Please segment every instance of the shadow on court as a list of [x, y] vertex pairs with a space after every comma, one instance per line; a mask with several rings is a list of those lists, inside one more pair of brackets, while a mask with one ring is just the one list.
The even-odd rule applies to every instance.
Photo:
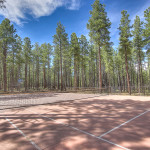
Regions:
[[[148, 112], [136, 118], [134, 118], [150, 109], [150, 102], [148, 101], [143, 102], [132, 100], [133, 99], [117, 100], [112, 99], [106, 100], [101, 100], [94, 98], [91, 100], [87, 100], [64, 102], [53, 104], [37, 106], [19, 109], [10, 110], [0, 115], [0, 136], [1, 150], [7, 145], [8, 149], [16, 149], [20, 150], [20, 146], [23, 150], [31, 149], [31, 147], [24, 147], [28, 145], [31, 146], [29, 139], [35, 142], [41, 149], [48, 150], [80, 150], [78, 149], [87, 150], [116, 150], [121, 148], [113, 144], [117, 144], [124, 147], [128, 149], [139, 150], [146, 150], [150, 149], [150, 112]], [[26, 137], [23, 137], [6, 119], [6, 117], [14, 124], [24, 133]], [[106, 139], [107, 141], [95, 138], [104, 135], [102, 138]], [[6, 143], [12, 144], [15, 143], [13, 148], [8, 146]], [[117, 129], [106, 134], [104, 134], [115, 128]], [[126, 122], [128, 122], [122, 126], [118, 127], [118, 126]], [[108, 141], [114, 142], [111, 145]], [[35, 145], [32, 145], [33, 150]], [[136, 119], [131, 120], [132, 118]], [[92, 135], [96, 137], [90, 136]]]

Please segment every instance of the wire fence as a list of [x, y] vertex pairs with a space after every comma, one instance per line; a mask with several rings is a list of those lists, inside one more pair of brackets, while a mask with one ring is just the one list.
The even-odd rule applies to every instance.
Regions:
[[[36, 105], [48, 104], [53, 103], [65, 101], [75, 100], [79, 100], [87, 98], [95, 97], [99, 96], [116, 95], [129, 95], [128, 90], [127, 92], [127, 87], [113, 87], [109, 86], [109, 87], [100, 88], [96, 87], [67, 87], [64, 92], [59, 90], [51, 91], [45, 90], [44, 92], [36, 91], [28, 93], [22, 93], [21, 91], [17, 93], [12, 94], [0, 94], [0, 110], [17, 107], [27, 107], [31, 106]], [[139, 89], [138, 87], [132, 86], [131, 87], [131, 95], [136, 95], [150, 96], [150, 87], [148, 86], [143, 86]]]
[[[101, 88], [97, 87], [64, 87], [62, 91], [60, 89], [46, 88], [47, 89], [40, 88], [37, 90], [36, 88], [32, 89], [34, 88], [29, 89], [25, 92], [25, 91], [23, 87], [24, 86], [18, 85], [20, 86], [13, 85], [15, 86], [11, 86], [11, 87], [8, 91], [7, 93], [29, 93], [44, 92], [55, 92], [53, 93], [58, 92], [56, 93], [60, 92], [75, 93], [90, 93], [95, 94], [93, 93], [98, 94], [96, 93], [103, 94], [126, 94], [130, 93], [128, 91], [128, 87], [126, 86], [105, 86]], [[131, 86], [130, 89], [131, 95], [150, 95], [150, 86], [141, 86], [140, 88], [136, 86]], [[1, 89], [0, 94], [4, 94], [4, 93]]]
[[37, 105], [50, 104], [59, 102], [63, 102], [75, 100], [80, 100], [90, 98], [98, 97], [101, 95], [99, 94], [91, 94], [73, 93], [59, 93], [45, 92], [43, 93], [32, 93], [24, 94], [4, 95], [0, 95], [0, 110], [8, 109], [11, 108], [24, 107], [28, 107]]
[[[94, 87], [68, 87], [67, 86], [66, 91], [70, 92], [74, 92], [78, 93], [77, 92], [89, 93], [93, 93], [97, 94], [98, 93], [105, 94], [103, 93], [108, 94], [126, 94], [130, 93], [128, 91], [128, 87], [126, 86], [110, 86], [102, 88]], [[131, 92], [131, 95], [150, 95], [150, 86], [141, 86], [140, 88], [135, 86], [131, 86], [130, 88]]]
[[[145, 96], [143, 95], [147, 96], [150, 95], [150, 86], [141, 86], [140, 88], [135, 86], [132, 86], [130, 87], [131, 95], [142, 95]], [[128, 94], [129, 93], [127, 89], [129, 88], [127, 87], [109, 87], [110, 90], [109, 91], [110, 94]]]

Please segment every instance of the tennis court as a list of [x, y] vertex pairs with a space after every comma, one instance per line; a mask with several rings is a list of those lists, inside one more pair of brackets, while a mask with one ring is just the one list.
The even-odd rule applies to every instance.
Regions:
[[91, 94], [67, 93], [48, 93], [42, 94], [31, 94], [9, 95], [0, 96], [0, 149], [3, 150], [70, 150], [122, 150], [120, 149], [146, 150], [150, 149], [150, 97], [134, 96], [126, 96]]

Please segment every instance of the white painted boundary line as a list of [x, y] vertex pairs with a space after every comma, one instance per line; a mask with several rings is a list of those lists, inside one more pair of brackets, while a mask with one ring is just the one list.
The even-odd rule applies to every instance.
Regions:
[[36, 142], [34, 142], [25, 135], [17, 126], [6, 117], [5, 119], [12, 125], [15, 129], [27, 139], [37, 150], [41, 150], [40, 147], [36, 146], [38, 145], [34, 143]]
[[137, 118], [138, 118], [143, 115], [149, 112], [149, 110], [146, 111], [135, 117], [129, 120], [114, 128], [105, 133], [98, 137], [100, 137], [100, 138], [108, 134], [109, 133], [110, 133], [115, 130], [121, 127], [122, 126], [123, 126], [128, 123], [136, 119]]
[[93, 137], [105, 142], [113, 145], [121, 148], [125, 150], [130, 150], [126, 148], [117, 144], [102, 138], [94, 135], [85, 131], [79, 129], [64, 123], [57, 121], [55, 119], [48, 117], [47, 117], [41, 114], [39, 114], [33, 111], [29, 110], [27, 110], [33, 113], [43, 117], [44, 118], [46, 118], [55, 122], [58, 124], [60, 124], [64, 126], [68, 127], [80, 132]]

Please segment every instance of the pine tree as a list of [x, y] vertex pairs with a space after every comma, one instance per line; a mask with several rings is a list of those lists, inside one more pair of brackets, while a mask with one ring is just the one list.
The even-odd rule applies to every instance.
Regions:
[[55, 44], [55, 48], [56, 46], [58, 51], [59, 49], [59, 56], [58, 54], [60, 65], [60, 69], [61, 83], [61, 92], [63, 89], [63, 52], [65, 49], [65, 47], [67, 43], [68, 39], [68, 35], [65, 31], [65, 28], [61, 23], [60, 21], [57, 25], [56, 31], [56, 35], [53, 36], [54, 40], [53, 43]]
[[22, 50], [23, 43], [21, 39], [21, 37], [17, 36], [16, 43], [17, 41], [17, 46], [16, 59], [16, 63], [18, 67], [18, 79], [21, 79], [22, 77], [21, 73], [21, 69], [23, 62], [23, 55], [22, 57], [23, 53], [23, 48]]
[[150, 7], [144, 11], [144, 15], [146, 23], [145, 21], [145, 29], [143, 30], [144, 34], [143, 33], [145, 40], [144, 40], [146, 47], [147, 45], [147, 52], [149, 52], [150, 50]]
[[112, 49], [111, 44], [106, 44], [108, 45], [103, 46], [103, 59], [105, 66], [105, 74], [106, 72], [107, 83], [105, 85], [110, 87], [111, 83], [111, 77], [113, 74], [113, 62], [114, 64], [113, 59], [113, 47]]
[[2, 70], [3, 66], [3, 60], [2, 62], [3, 59], [1, 45], [1, 41], [0, 43], [0, 90], [2, 90], [3, 86], [3, 68]]
[[89, 83], [89, 87], [95, 87], [97, 83], [96, 74], [97, 69], [96, 68], [96, 50], [94, 48], [94, 44], [91, 42], [88, 46], [88, 50], [89, 62], [88, 67], [89, 65], [89, 79], [88, 77]]
[[80, 59], [80, 50], [79, 41], [77, 37], [76, 33], [72, 33], [71, 36], [71, 50], [74, 61], [74, 87], [76, 90], [79, 85], [78, 74], [78, 67]]
[[9, 53], [7, 61], [9, 66], [9, 77], [10, 75], [9, 79], [10, 77], [9, 83], [11, 90], [12, 92], [15, 87], [16, 87], [17, 83], [17, 80], [15, 76], [15, 71], [17, 66], [16, 65], [17, 53], [18, 45], [16, 40], [12, 43], [11, 50], [10, 49]]
[[47, 88], [47, 84], [46, 75], [46, 71], [47, 57], [48, 54], [47, 49], [47, 44], [45, 43], [43, 44], [42, 44], [40, 48], [41, 54], [41, 60], [43, 71], [43, 77], [44, 85], [44, 89]]
[[19, 89], [20, 91], [20, 86], [22, 81], [23, 75], [22, 71], [23, 61], [23, 44], [22, 40], [20, 36], [17, 36], [16, 43], [16, 59], [17, 73], [17, 80], [19, 80]]
[[[122, 57], [120, 53], [121, 52], [115, 51], [114, 52], [114, 58], [113, 56], [114, 61], [114, 65], [113, 70], [115, 73], [115, 74], [111, 76], [117, 75], [116, 76], [118, 80], [118, 84], [120, 91], [121, 93], [123, 89], [125, 92], [125, 85], [124, 81], [125, 83], [124, 78], [124, 69], [123, 71], [124, 66], [124, 62], [122, 61]], [[120, 49], [119, 47], [118, 49]]]
[[66, 41], [63, 42], [65, 42], [64, 46], [63, 55], [63, 73], [64, 85], [63, 86], [65, 91], [67, 86], [68, 87], [70, 83], [71, 73], [71, 54], [69, 42], [67, 39]]
[[41, 56], [39, 43], [36, 42], [34, 46], [33, 54], [33, 58], [35, 61], [35, 68], [36, 72], [35, 77], [35, 85], [37, 90], [39, 90], [40, 85], [39, 81], [40, 83], [40, 78], [39, 80], [40, 74], [40, 60]]
[[[41, 52], [41, 62], [43, 65], [43, 74], [44, 84], [44, 88], [47, 88], [47, 81], [46, 74], [47, 70], [48, 70], [49, 73], [50, 65], [49, 67], [50, 63], [50, 58], [49, 57], [51, 54], [52, 49], [51, 51], [51, 45], [46, 43], [43, 44], [42, 44], [40, 48]], [[48, 69], [47, 68], [46, 70], [46, 66], [48, 66]]]
[[128, 58], [131, 53], [131, 41], [128, 39], [132, 36], [130, 31], [131, 27], [130, 25], [129, 14], [126, 13], [128, 12], [124, 10], [120, 13], [122, 14], [122, 18], [121, 19], [119, 28], [120, 32], [119, 35], [120, 33], [120, 44], [121, 48], [119, 49], [123, 56], [125, 60], [126, 70], [127, 81], [128, 89], [129, 94], [131, 94], [130, 81], [128, 66]]
[[47, 78], [48, 84], [48, 88], [51, 89], [51, 76], [52, 78], [51, 71], [51, 67], [52, 69], [51, 62], [52, 58], [51, 58], [53, 54], [53, 48], [50, 44], [49, 42], [47, 45], [47, 56], [48, 70], [48, 80]]
[[143, 31], [144, 41], [145, 47], [146, 45], [147, 53], [146, 51], [148, 61], [149, 75], [149, 85], [150, 83], [150, 7], [144, 11], [145, 23], [145, 29]]
[[15, 31], [13, 24], [12, 26], [9, 20], [10, 19], [4, 19], [1, 24], [0, 27], [0, 40], [1, 38], [0, 44], [2, 52], [3, 64], [3, 72], [4, 88], [4, 92], [8, 91], [7, 90], [7, 59], [8, 51], [11, 47], [13, 43], [14, 41], [15, 43], [16, 33], [15, 35], [16, 31], [16, 29]]
[[105, 45], [106, 45], [109, 40], [110, 40], [109, 33], [109, 29], [111, 25], [110, 21], [107, 16], [107, 13], [105, 11], [105, 6], [101, 4], [99, 0], [95, 0], [94, 4], [92, 6], [93, 10], [91, 11], [90, 12], [91, 16], [89, 20], [89, 24], [88, 22], [87, 27], [90, 31], [89, 36], [90, 34], [90, 36], [98, 46], [99, 65], [99, 84], [100, 90], [102, 87], [102, 78], [101, 61], [101, 48]]
[[140, 20], [139, 16], [135, 16], [137, 17], [135, 18], [133, 26], [134, 30], [132, 31], [133, 35], [133, 44], [134, 52], [135, 52], [138, 64], [138, 77], [139, 81], [138, 84], [139, 82], [138, 88], [139, 86], [138, 90], [139, 88], [139, 93], [142, 92], [140, 91], [141, 87], [142, 82], [141, 84], [141, 79], [142, 71], [141, 73], [142, 65], [142, 58], [143, 52], [142, 50], [143, 46], [142, 31], [143, 31], [142, 26], [142, 22]]
[[[53, 61], [54, 71], [54, 83], [53, 88], [55, 89], [57, 86], [57, 89], [60, 89], [60, 54], [59, 47], [60, 46], [56, 45], [54, 47], [54, 57]], [[56, 83], [57, 81], [57, 85], [56, 87]]]
[[86, 83], [86, 68], [87, 70], [86, 66], [88, 65], [86, 65], [88, 61], [87, 57], [88, 51], [88, 42], [85, 36], [83, 35], [82, 34], [80, 40], [79, 38], [81, 53], [81, 72], [82, 76], [81, 74], [82, 78], [82, 87], [85, 87]]
[[24, 56], [25, 70], [25, 83], [24, 81], [25, 91], [29, 90], [28, 89], [28, 66], [30, 62], [31, 56], [31, 47], [32, 49], [30, 38], [26, 37], [24, 39], [23, 51], [24, 49]]

